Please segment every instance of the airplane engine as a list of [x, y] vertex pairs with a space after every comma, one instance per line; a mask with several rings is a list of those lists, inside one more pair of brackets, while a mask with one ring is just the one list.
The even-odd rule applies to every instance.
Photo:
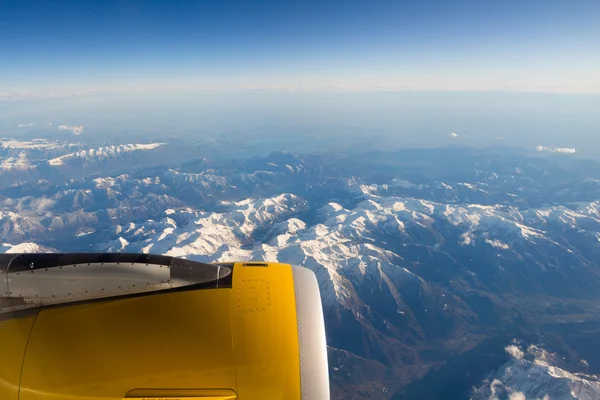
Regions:
[[315, 400], [330, 399], [324, 322], [319, 290], [314, 273], [305, 268], [276, 263], [246, 262], [207, 264], [174, 257], [142, 254], [98, 253], [66, 253], [62, 254], [1, 254], [0, 260], [0, 400], [120, 400], [124, 399], [169, 400], [279, 400], [290, 399]]

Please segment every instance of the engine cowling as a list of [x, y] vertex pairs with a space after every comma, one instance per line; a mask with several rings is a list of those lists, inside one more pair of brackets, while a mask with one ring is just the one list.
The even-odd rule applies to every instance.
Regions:
[[243, 400], [292, 399], [316, 400], [329, 399], [329, 385], [325, 333], [319, 289], [314, 274], [308, 269], [279, 263], [247, 262], [208, 264], [173, 257], [139, 254], [103, 253], [61, 254], [0, 254], [0, 355], [0, 398], [8, 400], [120, 400], [126, 398], [163, 399], [239, 399]]

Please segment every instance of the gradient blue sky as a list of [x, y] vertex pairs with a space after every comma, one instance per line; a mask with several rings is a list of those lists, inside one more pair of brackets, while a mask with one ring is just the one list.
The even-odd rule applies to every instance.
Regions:
[[284, 1], [225, 0], [205, 1], [0, 0], [0, 93], [31, 91], [69, 91], [135, 89], [240, 89], [433, 90], [496, 90], [600, 93], [600, 0], [483, 0], [361, 1], [356, 0]]

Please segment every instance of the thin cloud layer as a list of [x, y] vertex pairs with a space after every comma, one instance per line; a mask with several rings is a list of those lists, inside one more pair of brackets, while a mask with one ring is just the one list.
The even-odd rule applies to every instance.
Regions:
[[75, 135], [77, 136], [81, 134], [84, 130], [84, 126], [83, 125], [75, 126], [61, 125], [57, 128], [60, 130], [65, 130], [70, 131]]
[[537, 146], [536, 150], [539, 152], [549, 152], [556, 153], [571, 154], [575, 154], [577, 149], [573, 148], [557, 148], [545, 146]]

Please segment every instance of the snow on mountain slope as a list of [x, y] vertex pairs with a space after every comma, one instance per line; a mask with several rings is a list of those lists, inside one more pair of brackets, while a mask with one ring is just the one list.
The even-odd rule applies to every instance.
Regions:
[[25, 170], [29, 169], [33, 167], [25, 152], [21, 152], [15, 157], [9, 157], [0, 159], [0, 170]]
[[[447, 246], [487, 246], [501, 253], [513, 254], [524, 246], [548, 245], [567, 257], [574, 252], [568, 245], [556, 243], [542, 228], [550, 223], [559, 224], [585, 232], [585, 226], [600, 230], [600, 221], [594, 213], [597, 203], [579, 207], [590, 215], [563, 207], [547, 208], [521, 211], [513, 207], [472, 205], [456, 206], [416, 199], [370, 196], [350, 210], [336, 203], [330, 203], [314, 212], [317, 220], [311, 227], [298, 218], [285, 219], [307, 209], [307, 203], [294, 195], [286, 194], [274, 198], [258, 200], [249, 199], [232, 203], [223, 202], [226, 212], [175, 211], [161, 220], [148, 222], [131, 228], [119, 227], [121, 233], [128, 242], [127, 250], [166, 253], [177, 256], [191, 256], [209, 261], [228, 261], [234, 259], [257, 259], [276, 260], [298, 264], [311, 264], [316, 271], [323, 267], [336, 289], [333, 293], [341, 294], [337, 300], [343, 302], [341, 293], [351, 293], [351, 285], [343, 285], [344, 278], [337, 275], [343, 270], [343, 276], [362, 276], [373, 262], [401, 263], [406, 246], [417, 243], [421, 246], [428, 246], [431, 252], [444, 254]], [[542, 270], [550, 266], [532, 263]], [[448, 227], [455, 229], [452, 236], [448, 234]]]
[[[175, 153], [181, 155], [182, 159], [190, 155], [184, 155], [182, 150], [174, 150], [165, 143], [131, 144], [118, 144], [101, 146], [77, 142], [55, 141], [43, 139], [22, 140], [12, 139], [0, 139], [0, 188], [14, 186], [25, 183], [34, 184], [37, 179], [46, 179], [59, 184], [69, 179], [88, 175], [95, 175], [129, 167], [133, 165], [155, 165], [170, 159]], [[187, 148], [188, 153], [193, 152]]]
[[206, 171], [199, 173], [180, 172], [169, 168], [161, 177], [163, 179], [174, 182], [179, 185], [194, 184], [199, 184], [202, 189], [209, 189], [215, 185], [225, 186], [227, 181], [225, 177], [216, 174], [211, 171]]
[[107, 188], [81, 189], [70, 189], [62, 190], [49, 197], [25, 197], [13, 199], [0, 199], [0, 237], [12, 242], [28, 241], [43, 242], [47, 240], [61, 240], [67, 243], [67, 249], [72, 247], [77, 233], [99, 230], [115, 224], [123, 224], [133, 220], [147, 220], [171, 207], [182, 207], [181, 202], [167, 195], [156, 194], [150, 193], [140, 198], [132, 193], [127, 197], [109, 187]]
[[[600, 377], [595, 375], [570, 372], [558, 366], [561, 362], [556, 355], [536, 345], [531, 345], [524, 349], [517, 342], [504, 348], [510, 356], [510, 360], [493, 373], [479, 386], [472, 389], [471, 400], [498, 400], [502, 399], [515, 400], [567, 400], [571, 399], [584, 400], [595, 400], [600, 398]], [[581, 361], [585, 365], [585, 360]]]
[[77, 144], [69, 144], [64, 142], [52, 141], [44, 139], [21, 140], [0, 138], [0, 173], [4, 174], [13, 172], [20, 176], [18, 172], [36, 169], [36, 163], [40, 160], [69, 149], [78, 146]]
[[149, 221], [140, 225], [132, 224], [114, 227], [114, 233], [120, 237], [125, 237], [129, 243], [127, 249], [131, 250], [166, 254], [174, 256], [183, 256], [190, 255], [212, 261], [220, 261], [236, 259], [246, 260], [252, 255], [246, 247], [252, 243], [252, 236], [256, 230], [264, 229], [292, 214], [306, 210], [306, 201], [294, 195], [286, 194], [272, 198], [255, 200], [249, 199], [225, 205], [226, 209], [221, 213], [215, 213], [185, 209], [180, 211], [166, 210], [166, 216], [159, 221]]
[[14, 149], [21, 150], [25, 149], [32, 150], [30, 149], [43, 150], [58, 149], [64, 147], [66, 143], [43, 139], [21, 140], [4, 138], [0, 138], [0, 147], [4, 149]]
[[0, 253], [54, 253], [58, 252], [57, 250], [49, 247], [42, 246], [38, 244], [31, 242], [25, 242], [15, 245], [4, 243], [0, 243]]
[[36, 237], [39, 239], [46, 239], [47, 237], [45, 233], [46, 229], [40, 222], [40, 220], [35, 218], [30, 218], [11, 211], [0, 211], [0, 237], [7, 238], [12, 241], [15, 240], [26, 240], [25, 237]]
[[64, 166], [75, 161], [88, 161], [95, 160], [97, 162], [135, 152], [154, 150], [166, 144], [164, 143], [153, 143], [149, 144], [130, 144], [114, 145], [79, 151], [75, 153], [70, 153], [48, 160], [48, 164], [51, 166]]

